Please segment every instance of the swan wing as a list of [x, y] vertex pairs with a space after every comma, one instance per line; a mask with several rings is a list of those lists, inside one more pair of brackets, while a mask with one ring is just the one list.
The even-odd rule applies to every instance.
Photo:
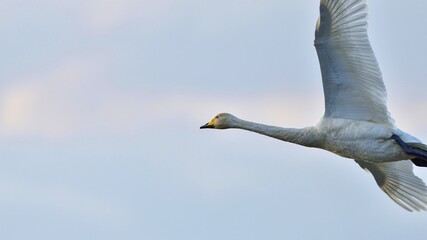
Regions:
[[385, 124], [392, 122], [386, 106], [386, 90], [382, 78], [381, 72], [368, 38], [367, 29], [367, 6], [365, 0], [320, 0], [320, 16], [316, 26], [315, 39], [315, 44], [321, 68], [325, 100], [325, 117], [330, 117], [359, 120]]
[[398, 135], [404, 142], [413, 147], [416, 147], [427, 151], [427, 145], [426, 145], [421, 141], [417, 138], [408, 133], [405, 132], [397, 128], [396, 127], [393, 131], [393, 133]]
[[370, 172], [375, 179], [378, 185], [392, 200], [405, 209], [409, 211], [417, 211], [426, 210], [427, 200], [427, 188], [424, 182], [413, 173], [413, 166], [410, 160], [402, 160], [404, 161], [377, 163], [371, 163], [359, 161], [356, 161], [362, 168]]

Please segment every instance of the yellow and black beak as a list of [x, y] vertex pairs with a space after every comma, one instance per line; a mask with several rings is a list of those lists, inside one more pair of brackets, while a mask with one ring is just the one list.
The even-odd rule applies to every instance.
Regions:
[[211, 121], [200, 127], [200, 129], [213, 128], [215, 128], [215, 124], [214, 126], [216, 119], [217, 118], [213, 118]]
[[213, 128], [215, 127], [213, 125], [209, 125], [209, 123], [206, 123], [206, 124], [200, 127], [200, 129]]

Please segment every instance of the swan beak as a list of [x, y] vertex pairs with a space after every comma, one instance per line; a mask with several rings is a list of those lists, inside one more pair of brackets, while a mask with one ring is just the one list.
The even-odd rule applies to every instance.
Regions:
[[200, 127], [200, 129], [213, 128], [215, 127], [213, 125], [209, 125], [209, 123], [206, 123], [206, 124]]
[[216, 118], [213, 118], [211, 121], [200, 127], [200, 129], [213, 128], [215, 128], [214, 123], [215, 125]]

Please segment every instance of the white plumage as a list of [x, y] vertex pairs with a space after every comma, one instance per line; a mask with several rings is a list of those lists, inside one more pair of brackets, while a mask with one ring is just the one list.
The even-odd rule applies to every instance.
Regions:
[[357, 0], [340, 1], [334, 0], [322, 0], [320, 4], [320, 15], [316, 29], [315, 38], [315, 44], [321, 68], [325, 98], [325, 117], [341, 118], [374, 122], [384, 124], [389, 124], [392, 122], [389, 116], [386, 105], [386, 90], [384, 85], [379, 67], [369, 41], [367, 33], [367, 8], [365, 1]]
[[[309, 147], [321, 148], [347, 158], [353, 159], [364, 169], [372, 173], [379, 187], [393, 200], [402, 207], [409, 211], [426, 210], [427, 200], [427, 188], [423, 181], [414, 175], [412, 161], [427, 161], [427, 147], [421, 141], [397, 128], [387, 109], [386, 100], [387, 95], [378, 64], [368, 39], [367, 28], [367, 6], [365, 0], [320, 0], [320, 16], [316, 26], [314, 43], [316, 48], [322, 73], [323, 87], [325, 99], [325, 114], [316, 126], [300, 129], [276, 127], [242, 120], [228, 113], [222, 113], [200, 128], [214, 128], [218, 129], [237, 128], [251, 131], [286, 141]], [[399, 144], [392, 136], [396, 136], [403, 141]], [[412, 154], [411, 148], [416, 148], [417, 155]]]

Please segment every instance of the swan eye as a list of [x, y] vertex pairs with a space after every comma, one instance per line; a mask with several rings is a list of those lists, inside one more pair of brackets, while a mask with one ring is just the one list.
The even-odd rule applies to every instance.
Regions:
[[218, 115], [214, 118], [218, 119], [220, 117]]

